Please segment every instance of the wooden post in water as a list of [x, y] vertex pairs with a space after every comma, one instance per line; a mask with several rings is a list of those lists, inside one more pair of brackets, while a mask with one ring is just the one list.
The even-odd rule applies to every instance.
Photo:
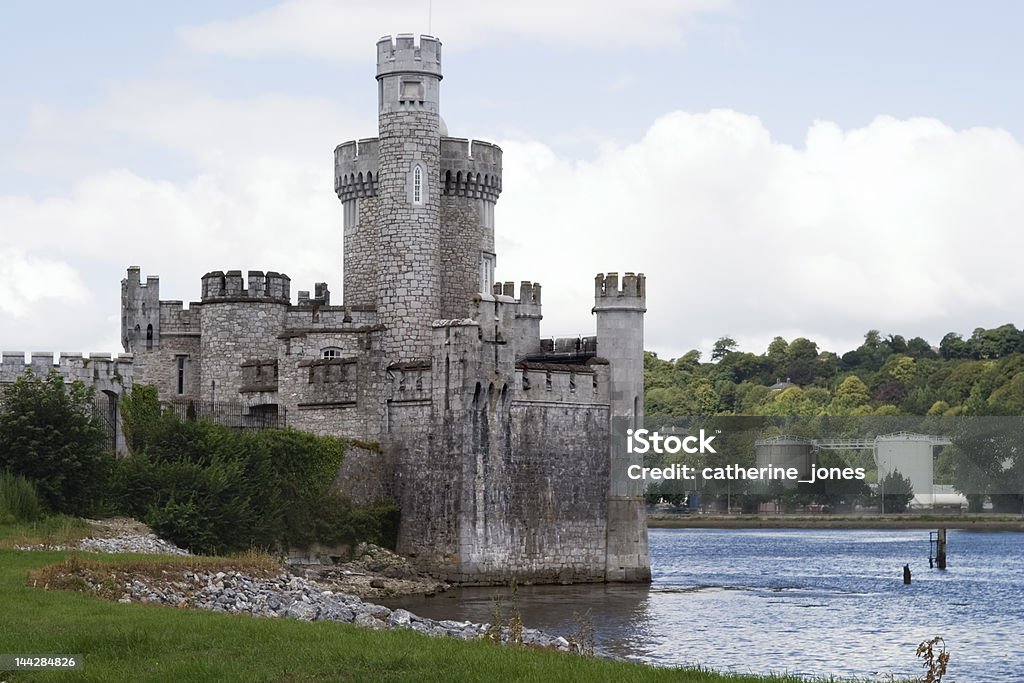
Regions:
[[905, 564], [903, 570], [903, 581], [905, 585], [911, 584], [911, 571], [908, 564]]
[[939, 570], [946, 570], [946, 559], [947, 555], [946, 551], [947, 541], [947, 530], [943, 528], [938, 530], [936, 538], [936, 563]]

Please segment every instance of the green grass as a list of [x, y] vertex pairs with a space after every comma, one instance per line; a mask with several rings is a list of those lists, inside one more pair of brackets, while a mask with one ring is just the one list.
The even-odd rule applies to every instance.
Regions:
[[10, 548], [17, 545], [33, 545], [37, 544], [56, 545], [71, 545], [89, 535], [90, 528], [87, 522], [81, 519], [60, 515], [50, 515], [36, 521], [5, 524], [0, 524], [0, 548]]
[[[706, 671], [657, 668], [629, 663], [444, 638], [432, 638], [408, 631], [373, 631], [343, 624], [242, 616], [137, 604], [121, 604], [78, 592], [47, 590], [29, 585], [29, 575], [48, 576], [41, 568], [76, 557], [94, 567], [127, 562], [128, 557], [64, 552], [31, 552], [0, 549], [0, 653], [39, 654], [84, 654], [83, 672], [0, 672], [0, 681], [197, 681], [382, 681], [414, 681], [418, 683], [572, 681], [712, 683], [805, 683], [806, 679], [780, 676], [724, 675]], [[169, 563], [186, 566], [197, 559], [131, 556], [130, 563]], [[198, 559], [205, 566], [246, 559]]]

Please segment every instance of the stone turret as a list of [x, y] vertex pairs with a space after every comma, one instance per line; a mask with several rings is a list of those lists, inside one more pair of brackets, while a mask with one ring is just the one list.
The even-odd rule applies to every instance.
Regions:
[[609, 398], [613, 438], [610, 445], [611, 471], [608, 495], [608, 517], [606, 578], [610, 581], [650, 581], [650, 569], [642, 482], [625, 477], [628, 461], [620, 440], [614, 437], [623, 433], [626, 428], [641, 426], [643, 414], [643, 343], [644, 315], [646, 311], [645, 275], [626, 272], [620, 284], [618, 273], [598, 274], [595, 279], [595, 304], [592, 312], [597, 315], [597, 354], [610, 363], [610, 383]]
[[383, 341], [385, 354], [394, 363], [430, 358], [431, 353], [431, 323], [440, 316], [440, 291], [439, 162], [440, 132], [438, 111], [441, 74], [441, 44], [436, 38], [421, 36], [418, 46], [412, 34], [400, 34], [393, 40], [389, 35], [377, 43], [377, 78], [379, 85], [378, 266], [376, 303], [379, 322], [386, 327]]
[[128, 268], [127, 277], [121, 281], [121, 332], [122, 344], [126, 352], [133, 353], [159, 348], [160, 330], [159, 276], [148, 276], [145, 284], [141, 284], [140, 269], [137, 265]]

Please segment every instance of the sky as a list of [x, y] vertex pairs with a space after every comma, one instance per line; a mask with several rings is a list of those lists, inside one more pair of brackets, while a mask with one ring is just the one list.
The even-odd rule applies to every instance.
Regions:
[[343, 141], [376, 135], [375, 42], [380, 36], [407, 32], [435, 34], [444, 43], [440, 110], [453, 136], [493, 141], [504, 149], [503, 192], [496, 209], [497, 280], [534, 280], [544, 284], [543, 336], [593, 334], [593, 276], [599, 272], [643, 271], [647, 277], [646, 347], [670, 359], [729, 335], [745, 350], [762, 353], [772, 337], [807, 337], [840, 354], [857, 346], [869, 329], [939, 342], [944, 334], [1024, 321], [1024, 144], [1024, 89], [1019, 88], [1024, 5], [1014, 2], [860, 2], [688, 0], [474, 2], [445, 0], [136, 3], [101, 1], [0, 4], [0, 345], [6, 350], [120, 352], [120, 282], [130, 264], [160, 278], [161, 299], [198, 300], [201, 275], [212, 270], [278, 270], [292, 276], [292, 294], [323, 280], [342, 298], [342, 208], [333, 190], [333, 148]]

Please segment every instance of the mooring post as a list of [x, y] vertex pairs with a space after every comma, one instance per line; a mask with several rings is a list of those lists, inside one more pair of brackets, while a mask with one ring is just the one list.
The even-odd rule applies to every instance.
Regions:
[[936, 563], [939, 570], [946, 570], [946, 556], [947, 534], [947, 530], [943, 528], [938, 530], [936, 540]]
[[907, 585], [911, 584], [911, 571], [909, 567], [909, 564], [905, 564], [903, 570], [903, 582]]

